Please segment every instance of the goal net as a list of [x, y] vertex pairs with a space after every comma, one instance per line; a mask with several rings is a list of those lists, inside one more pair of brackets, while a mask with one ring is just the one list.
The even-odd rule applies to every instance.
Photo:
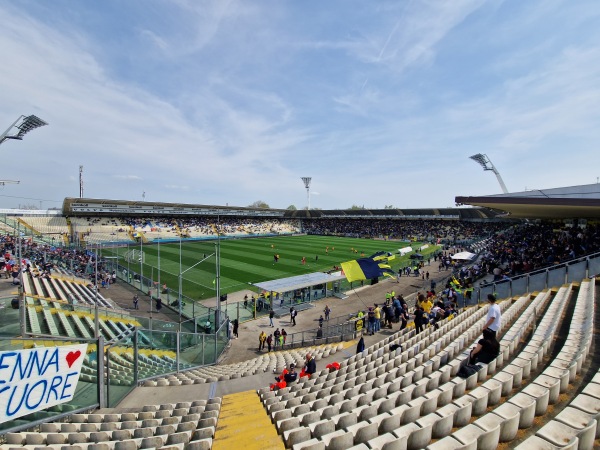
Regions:
[[124, 255], [125, 262], [126, 261], [127, 261], [131, 263], [144, 263], [145, 261], [145, 252], [141, 251], [138, 249], [132, 249], [127, 251]]

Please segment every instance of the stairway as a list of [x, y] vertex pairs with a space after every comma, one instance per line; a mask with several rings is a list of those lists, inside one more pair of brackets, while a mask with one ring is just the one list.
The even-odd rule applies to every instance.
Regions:
[[227, 395], [223, 397], [219, 419], [213, 442], [212, 450], [228, 450], [232, 449], [257, 450], [283, 450], [285, 446], [275, 427], [272, 423], [256, 392], [253, 390]]

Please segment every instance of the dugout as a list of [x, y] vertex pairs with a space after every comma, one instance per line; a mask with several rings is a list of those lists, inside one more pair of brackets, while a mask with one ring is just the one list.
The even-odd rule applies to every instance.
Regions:
[[316, 272], [307, 274], [250, 284], [258, 289], [268, 306], [272, 307], [277, 317], [287, 315], [292, 306], [298, 311], [304, 310], [313, 307], [312, 302], [321, 299], [328, 297], [339, 291], [341, 281], [346, 279], [345, 275], [328, 274], [321, 272]]

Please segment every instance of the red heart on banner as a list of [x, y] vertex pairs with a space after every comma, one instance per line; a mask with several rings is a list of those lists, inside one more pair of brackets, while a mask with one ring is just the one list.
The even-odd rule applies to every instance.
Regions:
[[70, 369], [73, 364], [81, 355], [81, 351], [77, 350], [76, 352], [69, 352], [66, 356], [66, 360], [69, 367]]

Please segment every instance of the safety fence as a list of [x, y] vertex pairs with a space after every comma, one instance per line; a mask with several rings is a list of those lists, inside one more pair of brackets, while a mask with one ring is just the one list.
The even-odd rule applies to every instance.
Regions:
[[472, 305], [486, 301], [488, 294], [494, 294], [498, 299], [506, 298], [530, 292], [540, 291], [544, 289], [561, 286], [566, 283], [577, 282], [590, 277], [600, 274], [600, 252], [579, 258], [547, 268], [528, 273], [511, 278], [507, 280], [502, 280], [479, 286], [474, 288], [470, 299], [465, 297], [461, 294], [459, 298], [459, 304]]

